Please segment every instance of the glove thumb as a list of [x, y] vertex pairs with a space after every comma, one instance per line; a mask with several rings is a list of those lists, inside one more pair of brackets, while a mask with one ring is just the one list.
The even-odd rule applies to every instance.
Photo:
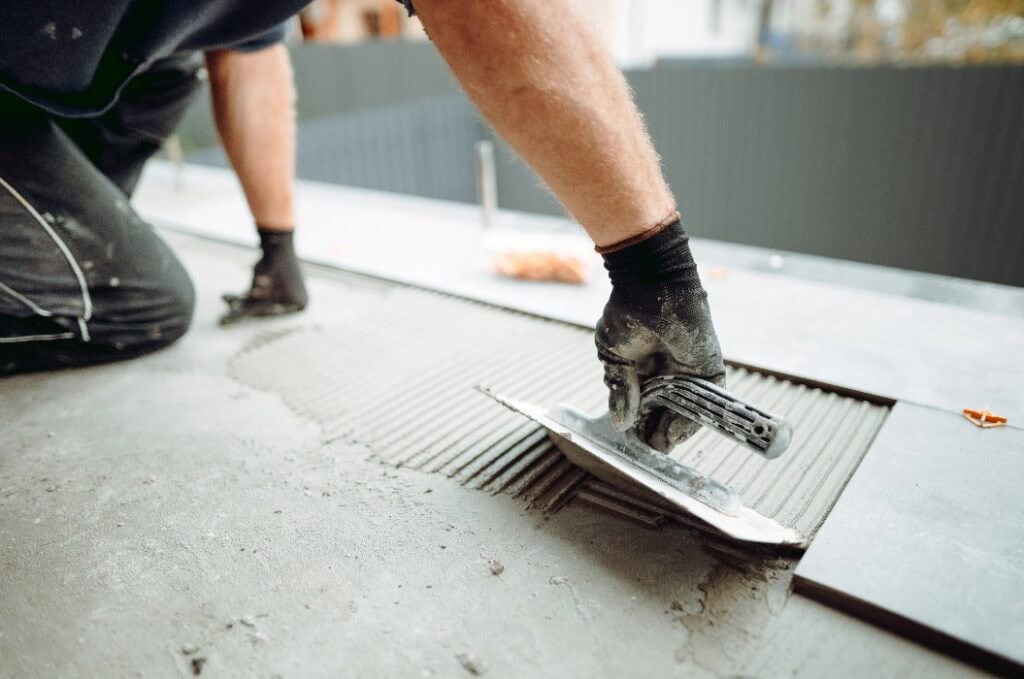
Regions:
[[634, 425], [639, 415], [640, 395], [640, 387], [638, 374], [635, 366], [627, 364], [609, 364], [604, 365], [605, 376], [604, 381], [609, 390], [609, 413], [612, 426], [618, 431], [626, 431]]

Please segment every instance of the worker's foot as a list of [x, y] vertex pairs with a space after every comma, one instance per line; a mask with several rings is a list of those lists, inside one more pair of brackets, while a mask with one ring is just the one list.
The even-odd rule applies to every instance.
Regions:
[[263, 256], [255, 266], [252, 284], [249, 291], [241, 295], [225, 294], [223, 298], [229, 309], [220, 319], [221, 325], [227, 325], [249, 318], [261, 318], [299, 312], [307, 306], [308, 298], [299, 264], [294, 249], [292, 231], [274, 231], [259, 229]]

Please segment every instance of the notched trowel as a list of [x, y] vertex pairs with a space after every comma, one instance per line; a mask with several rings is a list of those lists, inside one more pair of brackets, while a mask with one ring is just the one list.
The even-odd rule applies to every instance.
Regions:
[[[607, 414], [594, 418], [562, 403], [548, 409], [481, 389], [485, 393], [509, 408], [526, 416], [547, 429], [554, 443], [573, 463], [609, 483], [662, 504], [666, 502], [698, 518], [724, 534], [738, 540], [773, 545], [802, 545], [806, 542], [800, 534], [744, 505], [735, 490], [678, 462], [648, 446], [632, 432], [618, 432], [612, 427]], [[651, 379], [642, 386], [642, 408], [666, 407], [739, 442], [768, 459], [775, 459], [785, 451], [792, 439], [792, 428], [785, 419], [769, 414], [710, 382], [696, 378], [675, 376]]]

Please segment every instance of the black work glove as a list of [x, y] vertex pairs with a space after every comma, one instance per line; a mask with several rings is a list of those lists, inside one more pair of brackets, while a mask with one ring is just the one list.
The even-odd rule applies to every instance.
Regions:
[[250, 290], [242, 295], [225, 294], [223, 298], [229, 308], [219, 321], [223, 325], [234, 323], [246, 318], [272, 316], [300, 311], [305, 308], [308, 298], [293, 242], [293, 231], [276, 231], [260, 228], [258, 232], [261, 244], [262, 256], [255, 266]]
[[687, 235], [677, 220], [653, 236], [605, 254], [604, 258], [613, 289], [596, 330], [598, 353], [605, 370], [605, 382], [609, 389], [610, 423], [621, 432], [634, 427], [638, 436], [658, 451], [667, 452], [697, 431], [700, 425], [663, 407], [645, 408], [640, 403], [640, 386], [649, 377], [680, 374], [701, 377], [724, 387], [725, 377], [724, 363], [706, 299], [689, 247]]

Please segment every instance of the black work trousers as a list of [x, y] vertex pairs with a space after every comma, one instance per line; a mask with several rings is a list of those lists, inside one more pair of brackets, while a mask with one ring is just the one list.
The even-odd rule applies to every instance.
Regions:
[[195, 56], [164, 60], [131, 80], [112, 109], [95, 118], [59, 118], [5, 93], [0, 94], [0, 375], [126, 359], [163, 347], [182, 336], [190, 325], [194, 304], [194, 289], [188, 275], [170, 249], [128, 203], [145, 162], [174, 130], [198, 84], [199, 60]]

